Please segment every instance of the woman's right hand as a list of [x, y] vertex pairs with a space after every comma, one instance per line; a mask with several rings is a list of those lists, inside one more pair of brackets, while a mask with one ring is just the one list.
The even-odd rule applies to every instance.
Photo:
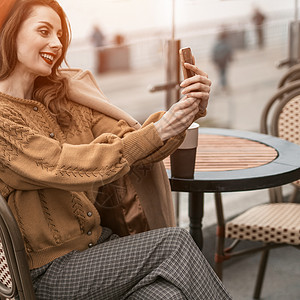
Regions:
[[180, 85], [183, 89], [181, 93], [185, 96], [181, 100], [173, 105], [158, 122], [155, 123], [156, 128], [162, 140], [164, 141], [185, 131], [192, 123], [194, 121], [197, 114], [200, 111], [201, 114], [205, 113], [208, 102], [210, 91], [211, 82], [208, 78], [208, 75], [204, 72], [200, 70], [197, 66], [191, 64], [185, 63], [185, 68], [192, 70], [196, 75], [186, 79]]
[[162, 118], [154, 124], [163, 142], [168, 139], [181, 133], [187, 129], [193, 122], [196, 115], [199, 111], [199, 104], [201, 100], [196, 98], [187, 98], [179, 101], [172, 105], [170, 109], [166, 112]]

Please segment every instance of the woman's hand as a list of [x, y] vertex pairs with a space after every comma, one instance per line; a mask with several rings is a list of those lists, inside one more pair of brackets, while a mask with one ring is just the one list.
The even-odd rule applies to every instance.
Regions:
[[181, 100], [173, 105], [164, 115], [159, 121], [154, 124], [162, 140], [164, 141], [182, 132], [188, 128], [195, 119], [197, 112], [204, 113], [208, 104], [211, 82], [208, 78], [207, 74], [199, 69], [194, 65], [185, 63], [185, 68], [192, 70], [196, 75], [187, 79], [182, 82], [180, 86], [183, 88], [182, 93], [184, 96]]
[[182, 99], [178, 102], [172, 105], [170, 109], [165, 113], [161, 119], [154, 124], [162, 140], [164, 141], [182, 132], [188, 128], [193, 121], [195, 117], [199, 110], [199, 100], [195, 98], [185, 98], [187, 99]]
[[184, 89], [180, 92], [184, 95], [184, 99], [194, 97], [192, 98], [196, 98], [200, 100], [199, 105], [199, 111], [203, 113], [205, 112], [208, 104], [211, 82], [208, 78], [208, 75], [204, 72], [200, 70], [197, 66], [188, 63], [184, 63], [185, 68], [192, 70], [195, 74], [195, 76], [186, 79], [179, 85]]

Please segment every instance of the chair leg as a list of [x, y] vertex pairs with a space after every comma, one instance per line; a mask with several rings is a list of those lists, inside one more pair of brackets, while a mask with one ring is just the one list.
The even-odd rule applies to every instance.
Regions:
[[175, 208], [176, 224], [177, 227], [179, 227], [180, 223], [180, 196], [179, 192], [175, 192], [175, 202], [174, 200]]
[[267, 262], [268, 261], [269, 249], [263, 250], [260, 261], [259, 269], [256, 281], [254, 293], [253, 299], [260, 299], [260, 296], [264, 278]]
[[274, 188], [275, 190], [276, 198], [276, 202], [282, 203], [283, 201], [282, 187], [280, 186]]
[[223, 274], [223, 262], [222, 260], [218, 260], [217, 255], [216, 257], [217, 253], [215, 256], [215, 272], [219, 278], [221, 280], [222, 280]]
[[282, 192], [282, 188], [280, 187], [274, 187], [276, 188], [271, 188], [269, 189], [270, 203], [276, 203], [280, 202], [279, 203], [283, 202]]
[[294, 189], [289, 198], [288, 202], [292, 203], [296, 201], [295, 200], [299, 191], [299, 188], [295, 187], [294, 188]]

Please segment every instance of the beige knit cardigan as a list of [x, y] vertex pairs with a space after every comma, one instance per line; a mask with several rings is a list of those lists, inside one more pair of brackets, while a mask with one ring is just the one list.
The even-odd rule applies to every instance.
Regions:
[[[163, 162], [151, 163], [138, 168], [134, 168], [128, 175], [138, 195], [150, 228], [151, 229], [159, 228], [169, 226], [175, 226], [174, 208], [169, 181]], [[78, 69], [66, 69], [61, 72], [68, 77], [69, 87], [69, 98], [74, 101], [94, 109], [100, 112], [119, 120], [123, 119], [131, 126], [137, 129], [141, 127], [139, 123], [127, 113], [116, 106], [110, 103], [98, 86], [96, 81], [91, 72]], [[165, 146], [168, 151], [175, 151], [184, 138], [184, 133], [169, 140]]]

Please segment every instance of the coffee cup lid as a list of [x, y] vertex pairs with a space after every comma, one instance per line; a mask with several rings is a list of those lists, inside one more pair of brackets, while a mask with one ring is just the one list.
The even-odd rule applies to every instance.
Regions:
[[186, 135], [184, 140], [182, 144], [180, 145], [178, 149], [187, 149], [196, 148], [198, 144], [198, 134], [199, 124], [195, 123], [192, 123], [186, 131]]

